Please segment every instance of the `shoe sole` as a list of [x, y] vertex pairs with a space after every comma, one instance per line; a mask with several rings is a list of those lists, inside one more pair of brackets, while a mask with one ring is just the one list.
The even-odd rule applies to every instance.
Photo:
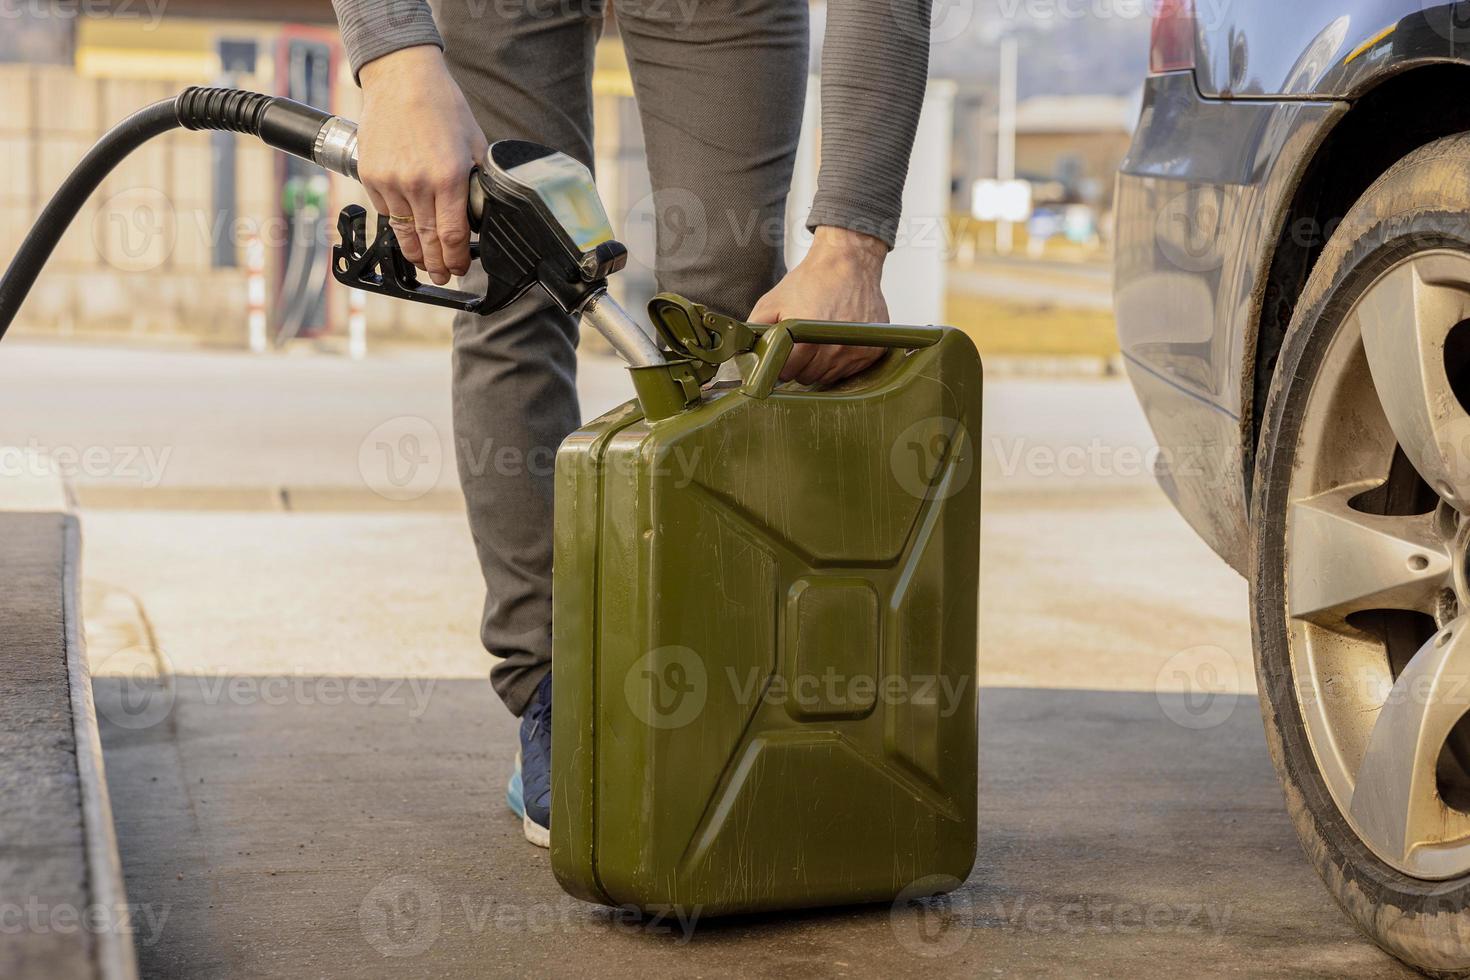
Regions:
[[523, 821], [523, 830], [526, 838], [531, 844], [549, 850], [550, 838], [549, 828], [543, 827], [533, 821], [529, 816], [524, 816]]
[[[522, 818], [524, 837], [532, 844], [542, 848], [549, 849], [549, 829], [534, 822], [525, 811], [523, 799], [517, 795], [512, 795], [508, 787], [507, 798], [507, 803], [511, 811]], [[522, 763], [521, 756], [518, 750], [515, 763], [516, 771], [520, 772]], [[519, 802], [520, 806], [515, 805]]]

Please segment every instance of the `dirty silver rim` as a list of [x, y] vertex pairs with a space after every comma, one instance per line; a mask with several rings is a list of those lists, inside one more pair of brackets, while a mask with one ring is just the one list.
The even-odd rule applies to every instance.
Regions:
[[1318, 767], [1341, 813], [1366, 846], [1387, 864], [1416, 878], [1443, 879], [1470, 872], [1470, 721], [1464, 721], [1470, 702], [1470, 519], [1470, 417], [1463, 404], [1470, 386], [1462, 382], [1470, 335], [1470, 254], [1440, 250], [1419, 253], [1384, 272], [1361, 297], [1332, 342], [1308, 397], [1290, 485], [1286, 533], [1286, 604], [1294, 691]]

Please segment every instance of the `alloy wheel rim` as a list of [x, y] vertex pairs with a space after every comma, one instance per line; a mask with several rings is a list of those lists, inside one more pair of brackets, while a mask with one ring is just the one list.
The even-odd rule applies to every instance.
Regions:
[[1470, 872], [1470, 721], [1461, 723], [1470, 707], [1470, 416], [1462, 402], [1470, 391], [1461, 380], [1470, 367], [1470, 254], [1434, 249], [1416, 254], [1384, 271], [1363, 293], [1332, 340], [1307, 398], [1289, 486], [1286, 525], [1286, 606], [1289, 650], [1296, 697], [1315, 762], [1338, 808], [1364, 845], [1385, 863], [1412, 877], [1441, 880]]

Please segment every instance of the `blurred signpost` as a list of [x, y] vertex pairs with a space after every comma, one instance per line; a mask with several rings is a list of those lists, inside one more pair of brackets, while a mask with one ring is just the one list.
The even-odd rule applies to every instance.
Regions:
[[1021, 223], [1027, 221], [1032, 214], [1032, 190], [1029, 182], [1021, 180], [1007, 180], [979, 179], [972, 185], [971, 210], [976, 220]]
[[[1016, 37], [1007, 35], [1001, 39], [999, 49], [999, 81], [997, 135], [997, 182], [1003, 183], [1014, 182], [1015, 174], [1018, 65], [1018, 43]], [[1015, 220], [1025, 221], [1026, 214], [1019, 218], [997, 217], [996, 236], [996, 250], [1002, 255], [1011, 253], [1013, 243], [1012, 225]], [[1027, 193], [1027, 211], [1029, 216], [1029, 187]]]
[[977, 221], [996, 223], [996, 249], [999, 254], [1009, 254], [1013, 245], [1012, 228], [1015, 223], [1025, 223], [1031, 218], [1033, 210], [1032, 187], [1028, 181], [1011, 179], [1005, 180], [981, 179], [973, 182], [971, 197], [971, 213]]

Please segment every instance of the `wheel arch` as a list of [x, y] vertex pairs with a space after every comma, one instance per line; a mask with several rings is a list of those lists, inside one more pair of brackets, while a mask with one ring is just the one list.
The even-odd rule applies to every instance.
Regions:
[[1424, 65], [1377, 78], [1353, 96], [1351, 105], [1304, 163], [1293, 194], [1279, 221], [1254, 331], [1253, 343], [1248, 344], [1242, 403], [1250, 409], [1244, 470], [1249, 507], [1264, 404], [1285, 334], [1313, 266], [1331, 234], [1362, 194], [1397, 161], [1420, 146], [1470, 129], [1470, 103], [1460, 94], [1470, 89], [1470, 64], [1449, 61]]

